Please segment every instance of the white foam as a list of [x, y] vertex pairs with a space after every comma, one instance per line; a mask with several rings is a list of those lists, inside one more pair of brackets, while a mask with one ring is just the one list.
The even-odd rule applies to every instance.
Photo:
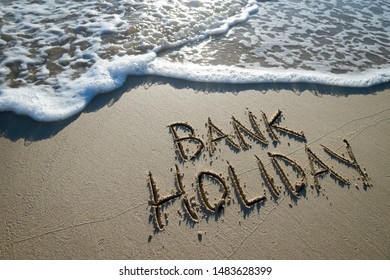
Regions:
[[198, 82], [244, 84], [255, 83], [315, 83], [348, 87], [367, 87], [386, 82], [390, 82], [390, 69], [384, 70], [369, 70], [362, 73], [342, 74], [322, 73], [313, 71], [273, 69], [245, 69], [237, 67], [215, 66], [203, 66], [187, 63], [181, 64], [169, 62], [163, 59], [156, 58], [156, 54], [152, 52], [144, 55], [117, 57], [111, 61], [103, 60], [98, 61], [89, 71], [76, 80], [70, 81], [61, 81], [65, 86], [57, 92], [48, 86], [33, 86], [28, 88], [6, 89], [2, 90], [0, 96], [0, 111], [12, 111], [18, 114], [27, 115], [38, 121], [55, 121], [67, 118], [82, 111], [94, 96], [100, 93], [109, 92], [123, 85], [128, 75], [155, 75]]
[[[24, 9], [22, 1], [1, 9], [0, 17], [12, 16], [16, 19], [2, 26], [0, 35], [6, 35], [0, 42], [3, 53], [0, 63], [0, 111], [10, 111], [29, 116], [38, 121], [55, 121], [65, 119], [82, 111], [97, 94], [109, 92], [122, 86], [129, 75], [154, 75], [198, 82], [239, 84], [260, 83], [313, 83], [349, 87], [368, 87], [382, 83], [390, 82], [390, 61], [374, 69], [366, 68], [360, 71], [359, 67], [378, 56], [381, 47], [387, 43], [388, 35], [382, 30], [385, 26], [383, 17], [376, 15], [362, 22], [360, 12], [373, 13], [368, 8], [357, 11], [347, 8], [360, 35], [358, 48], [365, 47], [365, 55], [360, 59], [351, 59], [348, 49], [352, 44], [340, 47], [337, 53], [332, 51], [333, 45], [316, 46], [318, 42], [327, 38], [322, 34], [333, 28], [331, 12], [344, 12], [337, 7], [329, 10], [328, 5], [335, 5], [335, 0], [316, 6], [323, 16], [313, 37], [303, 37], [316, 26], [313, 22], [318, 21], [319, 17], [310, 13], [312, 8], [305, 8], [302, 1], [262, 2], [262, 10], [255, 0], [246, 2], [234, 0], [227, 4], [223, 1], [183, 1], [178, 5], [163, 1], [155, 1], [151, 4], [140, 0], [122, 0], [118, 5], [105, 1], [89, 1], [85, 3], [54, 2], [45, 0], [33, 6], [34, 10]], [[224, 56], [221, 40], [211, 39], [225, 34], [224, 40], [235, 47], [236, 57], [231, 58], [231, 49], [227, 49], [228, 60]], [[342, 44], [349, 35], [345, 29], [332, 36], [337, 44]], [[19, 69], [18, 76], [12, 81], [18, 85], [13, 85], [5, 78], [11, 74], [10, 63]], [[346, 74], [332, 74], [331, 68], [338, 63], [345, 63]], [[296, 8], [298, 14], [286, 14], [282, 9], [283, 4], [288, 8]], [[57, 13], [61, 15], [59, 23], [49, 21], [43, 25], [46, 18], [54, 19]], [[366, 26], [375, 26], [378, 30], [367, 34]], [[304, 52], [311, 51], [307, 60], [298, 59]], [[370, 34], [375, 36], [376, 43], [365, 43], [362, 41], [371, 39]], [[383, 9], [385, 19], [390, 11], [388, 7]], [[232, 28], [246, 21], [246, 27]], [[292, 48], [291, 44], [299, 44], [300, 48]], [[132, 5], [146, 10], [133, 9]], [[251, 51], [241, 52], [243, 47]]]
[[368, 87], [383, 83], [390, 82], [390, 69], [374, 69], [358, 73], [338, 74], [304, 70], [284, 69], [273, 69], [261, 68], [247, 69], [231, 66], [202, 66], [190, 63], [180, 64], [168, 62], [157, 58], [148, 65], [146, 73], [154, 75], [180, 79], [197, 82], [219, 83], [238, 84], [269, 83], [312, 83], [344, 87]]
[[56, 90], [52, 87], [47, 85], [34, 85], [29, 87], [19, 88], [8, 88], [0, 90], [0, 111], [12, 111], [18, 114], [28, 115], [36, 120], [50, 122], [65, 119], [82, 111], [85, 107], [96, 94], [109, 92], [123, 85], [128, 75], [140, 75], [147, 74], [148, 70], [148, 65], [156, 56], [155, 52], [143, 55], [119, 57], [111, 61], [101, 59], [84, 74], [72, 81], [65, 73], [57, 78], [62, 86]]

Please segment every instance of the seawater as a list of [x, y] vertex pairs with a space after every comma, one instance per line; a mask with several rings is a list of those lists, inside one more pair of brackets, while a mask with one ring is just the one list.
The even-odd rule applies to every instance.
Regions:
[[316, 0], [243, 1], [161, 0], [154, 1], [124, 0], [76, 1], [60, 0], [25, 0], [11, 1], [1, 0], [0, 5], [0, 111], [11, 111], [29, 116], [40, 121], [54, 121], [67, 118], [83, 110], [95, 95], [111, 91], [123, 85], [128, 75], [156, 75], [200, 82], [227, 83], [284, 83], [299, 82], [354, 87], [367, 87], [390, 81], [390, 2], [385, 0], [370, 1], [366, 0]]

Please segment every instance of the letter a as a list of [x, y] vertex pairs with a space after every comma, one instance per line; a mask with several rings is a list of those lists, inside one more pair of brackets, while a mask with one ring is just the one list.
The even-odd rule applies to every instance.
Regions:
[[[234, 142], [228, 135], [222, 132], [222, 130], [213, 124], [210, 118], [208, 118], [208, 125], [209, 129], [208, 133], [210, 153], [211, 154], [215, 151], [214, 142], [224, 139], [226, 139], [226, 142], [232, 147], [233, 147], [238, 150], [240, 149], [239, 145]], [[217, 138], [213, 138], [213, 134], [214, 130], [218, 136]]]

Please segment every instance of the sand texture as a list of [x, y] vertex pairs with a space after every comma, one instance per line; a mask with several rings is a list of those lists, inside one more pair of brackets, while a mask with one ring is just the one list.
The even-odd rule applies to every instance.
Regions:
[[132, 78], [122, 90], [96, 98], [82, 114], [59, 123], [36, 123], [27, 118], [7, 113], [0, 113], [0, 213], [0, 259], [390, 259], [390, 91], [384, 87], [368, 90], [329, 88], [297, 85], [274, 88], [259, 86], [187, 85], [177, 81], [160, 79], [158, 83], [142, 78]]

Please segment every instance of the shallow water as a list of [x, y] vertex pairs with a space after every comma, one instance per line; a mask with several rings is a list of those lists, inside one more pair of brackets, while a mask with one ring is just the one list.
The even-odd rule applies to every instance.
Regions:
[[22, 0], [18, 1], [1, 1], [0, 9], [0, 111], [8, 111], [28, 115], [37, 120], [50, 121], [67, 118], [81, 111], [96, 94], [111, 91], [121, 86], [128, 75], [157, 75], [203, 82], [225, 83], [302, 82], [354, 87], [365, 87], [390, 81], [390, 3], [386, 1], [297, 1], [204, 1], [198, 0], [176, 1], [145, 1], [129, 0], [113, 1]]

